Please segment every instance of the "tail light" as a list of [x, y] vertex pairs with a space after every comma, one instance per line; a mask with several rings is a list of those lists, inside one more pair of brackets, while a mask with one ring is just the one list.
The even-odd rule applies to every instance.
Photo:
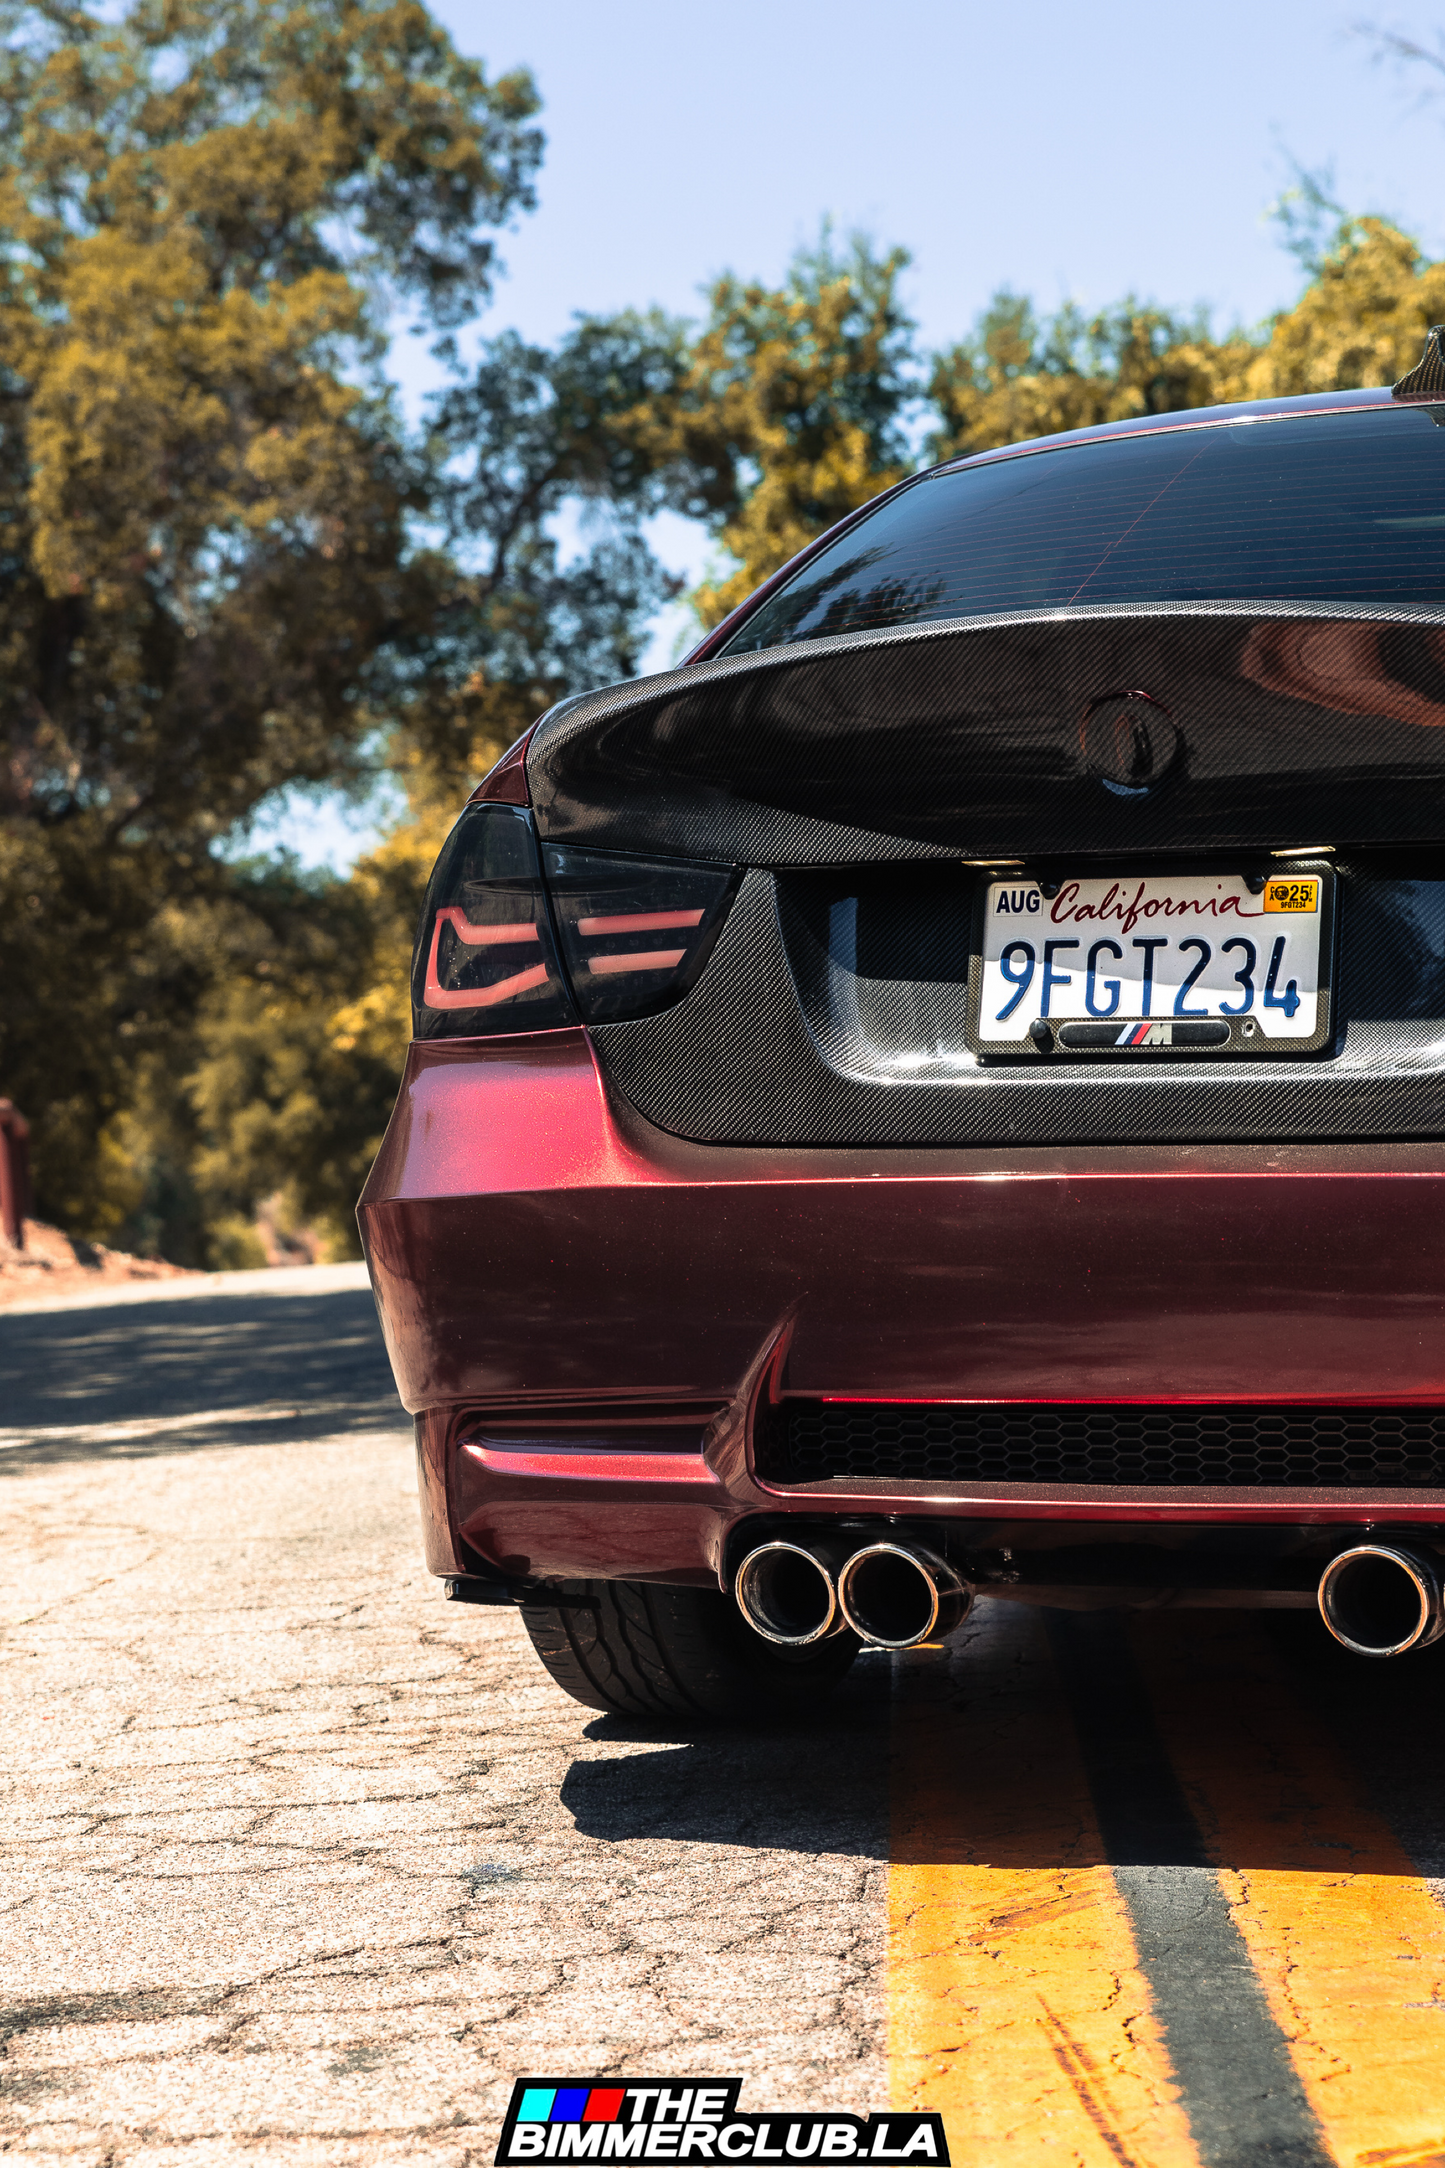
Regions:
[[526, 1032], [650, 1013], [681, 997], [698, 977], [724, 917], [737, 875], [733, 867], [666, 860], [635, 860], [547, 845], [540, 859], [531, 816], [524, 808], [488, 801], [467, 806], [443, 848], [428, 886], [413, 964], [412, 993], [416, 1038]]
[[527, 810], [491, 802], [467, 807], [449, 836], [432, 872], [411, 972], [415, 1036], [421, 1038], [508, 1033], [555, 1028], [576, 1022], [557, 961], [531, 817]]
[[543, 846], [543, 863], [566, 971], [579, 1015], [589, 1024], [650, 1013], [671, 1004], [690, 988], [703, 968], [731, 900], [736, 874], [731, 866], [673, 860], [641, 860], [564, 847]]

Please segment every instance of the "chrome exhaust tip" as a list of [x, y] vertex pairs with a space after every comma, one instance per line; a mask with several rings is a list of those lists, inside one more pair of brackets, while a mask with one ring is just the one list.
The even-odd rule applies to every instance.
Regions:
[[748, 1624], [766, 1640], [782, 1646], [803, 1647], [820, 1641], [844, 1628], [833, 1575], [821, 1557], [800, 1545], [776, 1539], [757, 1547], [744, 1558], [735, 1576], [734, 1595]]
[[863, 1547], [848, 1558], [838, 1579], [838, 1601], [848, 1625], [869, 1645], [895, 1650], [907, 1649], [948, 1634], [970, 1613], [974, 1592], [943, 1559], [920, 1548], [884, 1541]]
[[1327, 1565], [1318, 1584], [1318, 1606], [1325, 1625], [1336, 1640], [1355, 1653], [1372, 1657], [1392, 1657], [1433, 1643], [1445, 1630], [1439, 1563], [1427, 1555], [1384, 1544], [1365, 1543], [1342, 1552]]

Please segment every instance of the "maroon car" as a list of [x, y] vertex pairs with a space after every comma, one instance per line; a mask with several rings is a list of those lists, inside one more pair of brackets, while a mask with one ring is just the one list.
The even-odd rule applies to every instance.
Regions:
[[1437, 334], [1403, 385], [1127, 421], [949, 462], [882, 495], [767, 583], [678, 669], [562, 702], [481, 783], [441, 851], [414, 961], [415, 1045], [359, 1215], [399, 1391], [416, 1420], [427, 1561], [457, 1599], [515, 1603], [553, 1678], [593, 1708], [726, 1716], [806, 1707], [870, 1644], [899, 1649], [945, 1634], [979, 1597], [1062, 1605], [1314, 1605], [1349, 1647], [1386, 1656], [1440, 1635], [1445, 1544], [1445, 356]]

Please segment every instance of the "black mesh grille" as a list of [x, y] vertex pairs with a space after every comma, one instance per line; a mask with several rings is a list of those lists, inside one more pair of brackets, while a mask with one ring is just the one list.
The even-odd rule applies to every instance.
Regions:
[[773, 1481], [810, 1482], [835, 1478], [1156, 1486], [1430, 1486], [1445, 1483], [1445, 1409], [1173, 1407], [861, 1405], [787, 1402], [760, 1426], [757, 1449], [758, 1473]]

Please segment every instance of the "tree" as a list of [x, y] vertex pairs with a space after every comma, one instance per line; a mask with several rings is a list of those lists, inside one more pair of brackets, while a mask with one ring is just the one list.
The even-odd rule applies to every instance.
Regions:
[[[442, 607], [397, 661], [398, 720], [389, 737], [388, 756], [407, 789], [410, 816], [342, 882], [298, 884], [260, 863], [249, 871], [252, 917], [269, 913], [270, 943], [258, 943], [246, 969], [217, 975], [202, 996], [181, 1107], [147, 1122], [188, 1136], [178, 1158], [192, 1171], [195, 1215], [213, 1232], [210, 1246], [241, 1241], [258, 1200], [279, 1191], [292, 1217], [320, 1229], [332, 1255], [355, 1251], [354, 1203], [387, 1119], [410, 1032], [409, 980], [412, 940], [428, 871], [470, 785], [512, 738], [562, 694], [637, 672], [646, 625], [679, 585], [662, 572], [638, 531], [662, 487], [649, 461], [614, 428], [615, 419], [677, 376], [681, 331], [662, 317], [627, 316], [605, 323], [582, 320], [554, 351], [528, 345], [510, 333], [486, 343], [474, 367], [432, 402], [427, 440], [429, 516], [450, 569]], [[591, 546], [564, 562], [550, 527], [561, 511], [581, 509]]]
[[1295, 307], [1273, 318], [1267, 341], [1241, 371], [1231, 396], [1257, 398], [1392, 383], [1419, 360], [1428, 326], [1445, 318], [1445, 264], [1429, 263], [1416, 242], [1383, 219], [1345, 217], [1319, 261], [1316, 275]]
[[1237, 332], [1215, 339], [1203, 314], [1187, 318], [1129, 299], [1089, 319], [1070, 304], [1042, 323], [1025, 297], [999, 292], [969, 338], [935, 359], [928, 389], [940, 421], [929, 439], [929, 455], [938, 460], [1062, 430], [1233, 401], [1390, 383], [1418, 360], [1428, 326], [1445, 316], [1445, 265], [1430, 264], [1415, 241], [1381, 218], [1348, 216], [1328, 193], [1328, 177], [1296, 170], [1296, 182], [1275, 208], [1289, 247], [1309, 273], [1309, 282], [1295, 307], [1277, 313], [1256, 337]]
[[10, 965], [0, 1024], [0, 1076], [37, 1120], [37, 1177], [42, 1206], [82, 1226], [98, 1207], [93, 1136], [122, 1104], [138, 1059], [200, 993], [194, 957], [165, 931], [168, 913], [204, 915], [226, 883], [211, 845], [279, 785], [357, 773], [363, 747], [445, 605], [451, 570], [414, 544], [410, 523], [426, 509], [426, 472], [405, 450], [379, 369], [383, 307], [401, 301], [438, 330], [460, 319], [488, 290], [495, 227], [529, 203], [540, 147], [532, 83], [523, 73], [493, 81], [456, 51], [417, 0], [137, 0], [118, 21], [59, 6], [6, 7], [0, 59], [0, 543], [5, 584], [0, 629], [0, 928]]
[[1214, 403], [1237, 395], [1232, 388], [1254, 348], [1242, 335], [1215, 342], [1201, 312], [1188, 319], [1130, 298], [1089, 318], [1073, 303], [1042, 322], [1026, 298], [1005, 289], [996, 295], [969, 338], [934, 358], [928, 389], [939, 420], [927, 444], [930, 458], [940, 460], [1056, 432]]
[[[680, 591], [644, 542], [639, 524], [668, 499], [657, 455], [626, 427], [639, 407], [672, 392], [683, 369], [685, 327], [657, 313], [580, 320], [552, 352], [505, 333], [483, 345], [475, 366], [431, 401], [427, 438], [431, 512], [455, 571], [446, 608], [418, 652], [402, 757], [414, 798], [475, 772], [478, 735], [500, 748], [565, 693], [637, 674], [650, 619]], [[563, 562], [554, 525], [564, 511], [577, 515], [588, 548]]]
[[664, 376], [617, 426], [677, 509], [704, 520], [737, 566], [697, 590], [691, 598], [704, 625], [715, 623], [818, 533], [907, 473], [913, 461], [904, 422], [920, 391], [914, 368], [913, 327], [898, 297], [898, 281], [909, 259], [901, 248], [880, 257], [863, 235], [839, 249], [826, 228], [816, 248], [798, 253], [779, 289], [725, 275], [711, 290], [709, 316], [670, 382]]

